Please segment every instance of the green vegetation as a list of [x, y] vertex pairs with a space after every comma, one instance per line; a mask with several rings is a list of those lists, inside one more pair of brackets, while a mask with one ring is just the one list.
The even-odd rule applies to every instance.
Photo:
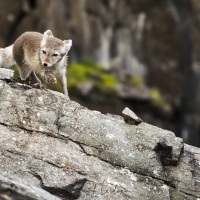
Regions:
[[163, 97], [162, 96], [160, 92], [157, 88], [154, 87], [150, 89], [150, 97], [154, 106], [163, 108], [167, 106], [167, 104]]
[[99, 73], [103, 70], [99, 67], [101, 66], [96, 66], [91, 63], [87, 62], [88, 63], [82, 62], [84, 63], [75, 63], [71, 64], [68, 68], [67, 74], [68, 80], [68, 87], [73, 87], [77, 85], [78, 83], [82, 83], [87, 81], [91, 79], [93, 76], [93, 78], [99, 75]]
[[109, 73], [104, 70], [103, 66], [87, 61], [88, 62], [75, 63], [71, 64], [68, 68], [67, 74], [68, 80], [68, 86], [69, 88], [73, 88], [77, 86], [78, 84], [86, 82], [91, 81], [96, 89], [101, 89], [101, 87], [107, 88], [112, 90], [117, 83], [117, 78], [113, 75]]
[[16, 65], [13, 67], [14, 73], [14, 77], [17, 77], [15, 78], [19, 77], [19, 70], [17, 66]]
[[130, 77], [128, 80], [129, 83], [135, 85], [135, 86], [144, 85], [145, 84], [145, 80], [144, 77], [138, 76], [132, 76], [134, 77]]
[[104, 74], [101, 75], [101, 77], [100, 81], [101, 85], [105, 86], [104, 87], [109, 89], [113, 89], [114, 87], [117, 83], [117, 78], [114, 76], [113, 75], [104, 73]]
[[156, 88], [151, 88], [150, 91], [150, 95], [152, 100], [156, 102], [160, 102], [162, 100], [161, 95], [158, 89]]

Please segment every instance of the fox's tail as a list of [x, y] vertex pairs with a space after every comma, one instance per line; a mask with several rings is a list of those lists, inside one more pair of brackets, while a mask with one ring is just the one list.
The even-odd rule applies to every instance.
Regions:
[[16, 63], [13, 57], [13, 45], [9, 46], [5, 48], [0, 48], [0, 67], [3, 68], [10, 68], [14, 65], [16, 65]]

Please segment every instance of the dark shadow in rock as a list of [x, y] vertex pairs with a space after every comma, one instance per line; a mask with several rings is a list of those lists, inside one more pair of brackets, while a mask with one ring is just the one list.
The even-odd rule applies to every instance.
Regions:
[[78, 180], [73, 183], [66, 186], [62, 188], [50, 187], [46, 186], [42, 186], [42, 188], [52, 194], [62, 198], [63, 199], [67, 200], [76, 199], [80, 197], [81, 191], [83, 187], [87, 180], [85, 177], [84, 179], [82, 179]]
[[170, 144], [169, 143], [165, 138], [159, 138], [159, 141], [154, 149], [160, 159], [161, 162], [164, 166], [175, 165], [177, 164], [174, 162], [173, 163], [172, 156], [173, 158], [172, 151], [172, 145]]

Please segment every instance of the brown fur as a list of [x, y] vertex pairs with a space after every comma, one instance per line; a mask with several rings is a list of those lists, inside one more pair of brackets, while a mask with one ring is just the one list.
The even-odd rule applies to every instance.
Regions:
[[41, 84], [40, 79], [36, 76], [35, 72], [41, 76], [47, 83], [51, 84], [55, 84], [57, 81], [56, 77], [57, 77], [61, 85], [63, 93], [68, 96], [66, 76], [67, 54], [72, 44], [72, 40], [65, 40], [63, 41], [57, 38], [53, 37], [53, 34], [48, 30], [43, 34], [36, 32], [26, 32], [19, 37], [15, 42], [13, 46], [13, 56], [19, 68], [21, 80], [26, 80], [29, 75], [33, 72], [34, 75], [37, 81]]
[[33, 64], [33, 59], [38, 57], [40, 49], [40, 45], [43, 35], [39, 33], [35, 32], [27, 32], [23, 34], [15, 41], [13, 48], [13, 56], [19, 68], [20, 72], [20, 76], [22, 80], [26, 80], [27, 78], [33, 70], [38, 73], [41, 73], [41, 64], [38, 58], [34, 60], [35, 64]]

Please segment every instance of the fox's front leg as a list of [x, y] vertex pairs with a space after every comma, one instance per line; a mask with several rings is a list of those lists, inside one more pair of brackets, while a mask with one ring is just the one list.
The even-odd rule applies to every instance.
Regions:
[[57, 80], [55, 76], [50, 72], [46, 70], [42, 70], [41, 75], [41, 76], [44, 80], [46, 82], [49, 84], [55, 85], [57, 82]]
[[58, 77], [61, 87], [63, 94], [66, 94], [64, 95], [68, 96], [67, 83], [66, 71], [64, 70], [60, 72]]

